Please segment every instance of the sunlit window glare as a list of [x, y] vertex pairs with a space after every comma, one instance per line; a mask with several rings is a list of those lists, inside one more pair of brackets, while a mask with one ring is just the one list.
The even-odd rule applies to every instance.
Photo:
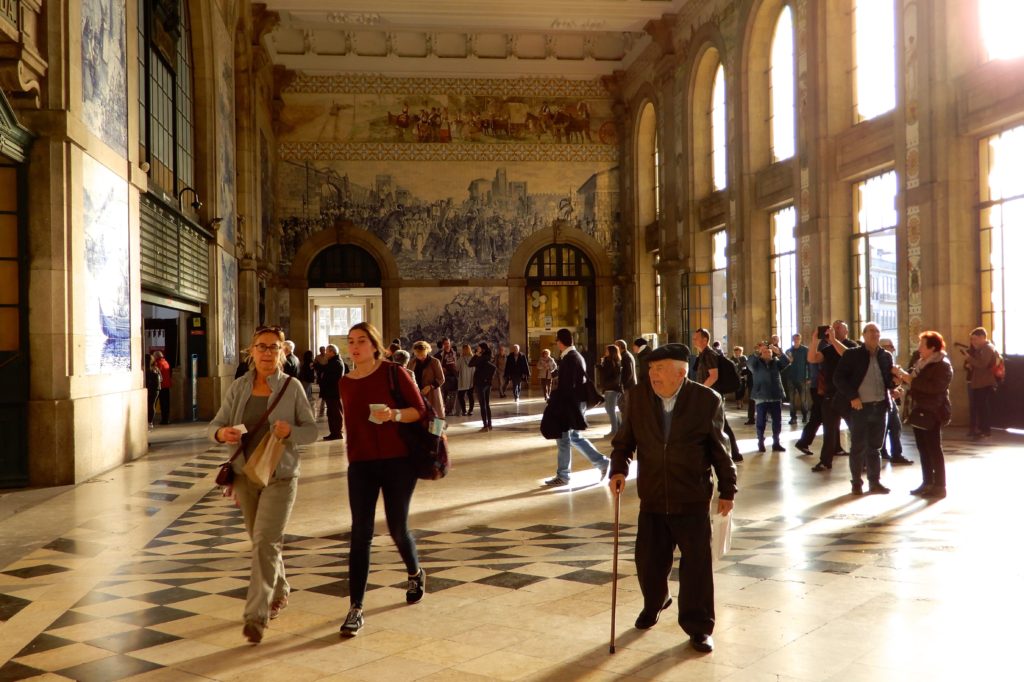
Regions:
[[795, 113], [794, 48], [792, 14], [790, 9], [787, 5], [781, 12], [776, 26], [771, 49], [770, 65], [771, 109], [771, 136], [773, 160], [777, 161], [787, 159], [795, 154]]
[[982, 324], [989, 329], [991, 341], [1006, 354], [1024, 354], [1024, 297], [1012, 293], [1024, 290], [1024, 269], [1013, 266], [1013, 254], [1024, 253], [1024, 127], [1018, 127], [982, 141], [983, 149], [982, 186], [983, 207], [981, 217]]
[[899, 353], [904, 351], [899, 342], [899, 313], [897, 272], [898, 256], [895, 229], [898, 219], [896, 205], [898, 190], [898, 177], [891, 171], [857, 184], [858, 206], [856, 237], [853, 244], [854, 262], [854, 285], [858, 327], [869, 320], [877, 323], [884, 338], [892, 339]]
[[796, 212], [794, 207], [789, 207], [771, 214], [772, 248], [771, 265], [773, 281], [773, 332], [779, 335], [782, 342], [787, 343], [798, 329], [797, 320], [797, 276], [795, 228], [796, 224]]
[[711, 121], [712, 135], [712, 161], [713, 183], [715, 191], [723, 189], [728, 185], [727, 174], [726, 143], [727, 134], [726, 127], [726, 95], [724, 69], [720, 64], [715, 74], [712, 97]]
[[714, 339], [721, 341], [724, 347], [728, 347], [728, 291], [727, 258], [726, 254], [728, 239], [726, 230], [722, 229], [712, 234], [712, 321], [711, 332]]
[[854, 12], [855, 18], [855, 55], [856, 111], [860, 120], [872, 119], [895, 108], [896, 85], [894, 0], [856, 0]]
[[657, 132], [655, 132], [653, 142], [653, 152], [652, 156], [653, 172], [653, 199], [654, 203], [655, 217], [661, 217], [660, 186], [660, 166], [659, 145]]
[[987, 55], [987, 60], [1010, 59], [1024, 56], [1024, 40], [1020, 40], [1021, 27], [1024, 23], [1024, 3], [1020, 0], [979, 0], [979, 15], [982, 39]]

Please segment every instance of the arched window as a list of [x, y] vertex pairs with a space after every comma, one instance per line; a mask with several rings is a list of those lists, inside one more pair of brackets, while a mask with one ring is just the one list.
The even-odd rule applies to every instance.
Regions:
[[854, 51], [855, 114], [858, 121], [872, 119], [895, 108], [896, 96], [895, 11], [894, 0], [853, 0], [854, 28]]
[[[193, 66], [188, 0], [178, 0], [176, 15], [167, 15], [166, 4], [150, 0], [138, 0], [138, 31], [140, 146], [140, 160], [150, 163], [149, 180], [151, 191], [175, 196], [184, 187], [191, 186], [194, 178], [194, 137]], [[189, 202], [185, 202], [185, 210], [189, 211]]]
[[654, 105], [648, 102], [642, 109], [637, 130], [637, 153], [638, 173], [637, 192], [639, 226], [644, 227], [656, 221], [661, 214], [660, 187], [660, 157], [658, 147], [657, 122]]
[[1020, 38], [1021, 27], [1024, 23], [1024, 4], [1019, 0], [979, 0], [979, 18], [982, 38], [987, 60], [1010, 59], [1024, 56], [1024, 42]]
[[728, 184], [727, 157], [726, 100], [726, 90], [724, 70], [723, 65], [719, 64], [715, 74], [709, 113], [712, 143], [711, 154], [712, 182], [714, 190], [721, 190], [726, 188]]
[[782, 8], [777, 21], [771, 47], [769, 72], [770, 102], [770, 126], [772, 161], [779, 161], [791, 158], [795, 152], [795, 132], [796, 128], [794, 38], [792, 12], [788, 6]]

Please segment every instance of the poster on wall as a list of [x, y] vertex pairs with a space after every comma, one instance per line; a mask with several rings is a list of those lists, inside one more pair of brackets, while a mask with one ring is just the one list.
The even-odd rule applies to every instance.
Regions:
[[460, 347], [465, 342], [472, 345], [485, 340], [494, 347], [497, 343], [507, 343], [509, 332], [508, 309], [508, 289], [500, 287], [429, 287], [425, 288], [404, 288], [401, 292], [400, 321], [403, 347], [408, 348], [414, 341], [425, 340], [434, 345], [443, 337], [447, 337]]
[[220, 249], [220, 283], [221, 287], [220, 314], [223, 362], [230, 365], [238, 363], [239, 342], [237, 334], [237, 287], [238, 275], [237, 260], [226, 252]]
[[279, 165], [279, 215], [282, 229], [280, 269], [286, 273], [296, 252], [313, 233], [333, 226], [337, 220], [348, 220], [372, 233], [394, 254], [402, 278], [428, 279], [504, 277], [514, 252], [526, 237], [560, 219], [568, 229], [579, 229], [602, 245], [610, 256], [620, 251], [618, 168], [611, 162], [427, 162], [325, 161], [314, 164], [285, 161]]
[[85, 317], [84, 365], [86, 374], [103, 374], [131, 370], [131, 328], [128, 183], [89, 155], [83, 155], [83, 223], [85, 266], [83, 300], [83, 313]]
[[82, 66], [82, 119], [91, 131], [112, 148], [124, 154], [127, 150], [127, 81], [126, 58], [126, 3], [106, 0], [81, 0], [82, 34], [81, 50]]
[[235, 130], [234, 99], [235, 95], [233, 42], [222, 24], [214, 21], [216, 37], [214, 44], [217, 77], [216, 98], [217, 163], [218, 183], [218, 210], [223, 222], [220, 228], [229, 243], [234, 243], [236, 226], [235, 205]]

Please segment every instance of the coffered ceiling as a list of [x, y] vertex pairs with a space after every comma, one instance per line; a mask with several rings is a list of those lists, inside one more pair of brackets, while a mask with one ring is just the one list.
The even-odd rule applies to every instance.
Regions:
[[685, 0], [380, 0], [266, 0], [266, 10], [277, 13], [280, 21], [262, 38], [275, 64], [311, 74], [363, 73], [410, 76], [557, 76], [589, 79], [625, 68], [650, 40], [643, 28], [650, 21], [676, 11]]

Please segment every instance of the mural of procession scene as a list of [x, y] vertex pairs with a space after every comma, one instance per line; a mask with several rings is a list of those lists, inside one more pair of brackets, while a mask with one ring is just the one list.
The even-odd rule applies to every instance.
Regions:
[[432, 279], [504, 277], [516, 248], [526, 237], [560, 219], [598, 241], [609, 253], [619, 251], [618, 194], [617, 166], [607, 164], [580, 162], [551, 163], [539, 162], [326, 162], [315, 164], [284, 161], [279, 168], [278, 216], [281, 222], [281, 272], [287, 272], [299, 247], [310, 235], [346, 220], [373, 233], [393, 253], [403, 279]]
[[508, 288], [486, 287], [432, 287], [428, 288], [402, 288], [401, 293], [401, 309], [400, 318], [402, 346], [408, 349], [414, 341], [425, 340], [434, 345], [447, 336], [457, 346], [467, 343], [474, 345], [481, 341], [487, 341], [493, 348], [498, 343], [508, 343], [509, 326], [508, 315]]
[[238, 269], [237, 260], [225, 251], [220, 250], [220, 265], [221, 307], [220, 314], [223, 363], [231, 365], [238, 363], [238, 347], [237, 324], [238, 298], [237, 287]]
[[81, 4], [82, 28], [82, 117], [89, 129], [113, 149], [125, 154], [127, 147], [127, 95], [125, 3], [112, 0], [84, 0]]
[[457, 93], [422, 95], [364, 94], [337, 94], [327, 97], [321, 94], [285, 93], [286, 106], [281, 115], [280, 141], [459, 143], [495, 143], [536, 142], [560, 144], [586, 143], [612, 145], [617, 142], [609, 99], [566, 97], [498, 97]]
[[235, 241], [235, 157], [234, 72], [233, 43], [230, 39], [225, 28], [218, 22], [214, 22], [217, 38], [215, 45], [219, 83], [217, 90], [216, 124], [218, 141], [217, 146], [217, 170], [219, 178], [218, 197], [219, 216], [223, 219], [220, 229], [231, 244]]
[[86, 154], [83, 158], [83, 222], [85, 263], [84, 308], [85, 322], [85, 374], [99, 374], [130, 370], [131, 346], [131, 330], [128, 185], [126, 181]]

